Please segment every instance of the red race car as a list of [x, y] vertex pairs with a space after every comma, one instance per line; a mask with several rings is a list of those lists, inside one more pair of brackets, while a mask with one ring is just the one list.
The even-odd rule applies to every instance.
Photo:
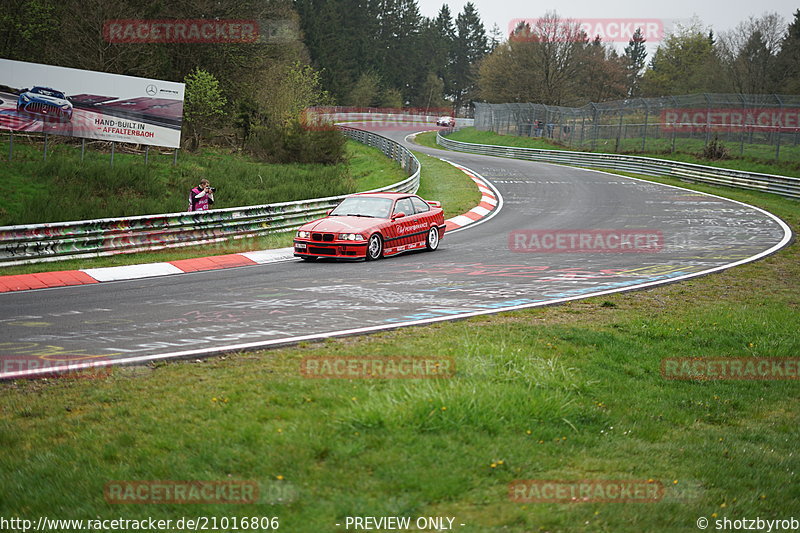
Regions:
[[347, 197], [324, 218], [303, 225], [298, 231], [294, 240], [294, 255], [305, 260], [314, 260], [320, 257], [373, 260], [407, 251], [418, 249], [436, 250], [445, 230], [443, 211], [438, 202], [428, 202], [415, 195], [406, 193], [361, 193]]

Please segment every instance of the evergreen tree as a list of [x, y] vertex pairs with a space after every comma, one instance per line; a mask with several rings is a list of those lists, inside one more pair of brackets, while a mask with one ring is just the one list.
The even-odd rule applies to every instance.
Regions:
[[780, 44], [780, 50], [776, 58], [772, 77], [775, 81], [778, 92], [785, 94], [800, 94], [800, 8], [794, 12], [794, 20], [790, 23], [786, 32]]
[[624, 60], [627, 73], [627, 92], [628, 96], [634, 97], [639, 95], [640, 89], [639, 85], [647, 54], [645, 45], [646, 41], [642, 33], [641, 28], [637, 28], [624, 50]]
[[453, 98], [455, 106], [457, 112], [470, 104], [470, 99], [476, 96], [477, 63], [488, 53], [488, 42], [485, 29], [476, 8], [472, 2], [466, 2], [462, 12], [456, 17], [456, 34], [453, 51], [452, 81]]

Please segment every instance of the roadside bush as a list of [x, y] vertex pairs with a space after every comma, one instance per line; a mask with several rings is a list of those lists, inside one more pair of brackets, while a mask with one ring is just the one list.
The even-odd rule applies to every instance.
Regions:
[[729, 159], [729, 149], [715, 136], [713, 140], [706, 144], [701, 155], [705, 159], [714, 160]]
[[247, 141], [246, 146], [247, 151], [261, 161], [273, 163], [314, 163], [332, 165], [344, 162], [346, 155], [345, 149], [346, 139], [335, 127], [323, 127], [312, 129], [303, 128], [299, 123], [293, 122], [284, 127], [255, 127]]

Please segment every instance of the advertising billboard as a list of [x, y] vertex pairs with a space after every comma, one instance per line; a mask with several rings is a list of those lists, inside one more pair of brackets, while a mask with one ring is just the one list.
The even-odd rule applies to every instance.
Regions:
[[180, 141], [185, 85], [180, 83], [0, 59], [0, 129], [24, 132], [38, 132], [102, 140], [178, 148]]

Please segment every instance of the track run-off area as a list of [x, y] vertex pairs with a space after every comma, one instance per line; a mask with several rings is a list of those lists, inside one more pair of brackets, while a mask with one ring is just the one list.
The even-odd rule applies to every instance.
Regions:
[[409, 143], [407, 130], [383, 131], [375, 130], [418, 151], [445, 159], [483, 178], [498, 198], [498, 206], [480, 222], [446, 233], [438, 251], [411, 253], [375, 262], [288, 261], [150, 278], [0, 294], [0, 379], [120, 363], [136, 363], [175, 358], [191, 358], [368, 332], [551, 304], [679, 281], [757, 260], [789, 244], [792, 236], [787, 224], [764, 210], [717, 196], [608, 173], [549, 164], [436, 150]]

